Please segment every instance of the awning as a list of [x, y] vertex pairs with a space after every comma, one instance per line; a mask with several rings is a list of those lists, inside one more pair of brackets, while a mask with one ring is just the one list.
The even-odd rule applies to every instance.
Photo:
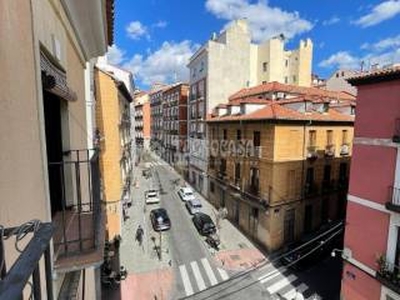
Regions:
[[68, 101], [77, 101], [77, 96], [75, 92], [67, 86], [67, 81], [65, 72], [58, 64], [53, 62], [54, 59], [45, 51], [41, 51], [40, 56], [41, 75], [42, 81], [43, 89], [60, 97]]

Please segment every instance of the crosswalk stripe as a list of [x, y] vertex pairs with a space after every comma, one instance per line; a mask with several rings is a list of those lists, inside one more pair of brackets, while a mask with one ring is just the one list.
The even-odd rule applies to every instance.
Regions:
[[181, 276], [184, 285], [185, 293], [186, 291], [186, 296], [189, 296], [193, 294], [194, 293], [193, 290], [187, 271], [185, 267], [185, 265], [180, 265], [179, 268]]
[[267, 274], [261, 276], [257, 279], [262, 283], [264, 283], [270, 280], [271, 279], [276, 277], [282, 274], [286, 269], [285, 267], [281, 267], [277, 269], [275, 269]]
[[198, 266], [196, 261], [192, 261], [194, 262], [191, 262], [191, 265], [194, 275], [195, 276], [197, 285], [200, 291], [204, 290], [206, 287], [204, 281], [202, 277]]
[[272, 271], [274, 272], [269, 273], [269, 275], [266, 275], [268, 276], [262, 278], [261, 281], [259, 278], [259, 281], [263, 284], [271, 280], [276, 277], [280, 276], [282, 274], [276, 271]]
[[229, 279], [229, 276], [225, 270], [218, 268], [217, 269], [220, 275], [223, 280], [224, 281]]
[[284, 287], [288, 285], [292, 282], [298, 278], [294, 275], [290, 275], [289, 277], [285, 278], [284, 278], [268, 287], [267, 290], [270, 294], [274, 294], [275, 293]]
[[201, 259], [203, 265], [209, 279], [210, 279], [211, 285], [216, 285], [218, 282], [216, 278], [208, 261], [206, 258], [202, 258], [204, 259]]
[[288, 299], [292, 299], [294, 298], [296, 293], [296, 288], [300, 293], [304, 293], [308, 288], [306, 284], [302, 283], [297, 287], [290, 290], [283, 295], [284, 298]]

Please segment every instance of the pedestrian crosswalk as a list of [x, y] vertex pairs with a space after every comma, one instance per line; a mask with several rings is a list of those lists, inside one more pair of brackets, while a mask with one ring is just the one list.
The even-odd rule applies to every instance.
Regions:
[[151, 164], [153, 167], [158, 166], [167, 166], [168, 164], [166, 162], [162, 161], [152, 161]]
[[206, 289], [230, 278], [229, 277], [228, 273], [223, 269], [212, 266], [207, 258], [203, 258], [199, 260], [193, 261], [189, 263], [180, 265], [178, 269], [183, 286], [185, 294], [185, 296], [189, 296]]
[[292, 300], [296, 294], [296, 290], [304, 295], [305, 292], [310, 292], [308, 287], [305, 283], [301, 282], [299, 278], [294, 274], [292, 274], [290, 270], [284, 266], [276, 267], [272, 265], [269, 265], [262, 270], [263, 275], [258, 277], [258, 281], [261, 283], [271, 296], [274, 295], [278, 295], [281, 297], [280, 299]]

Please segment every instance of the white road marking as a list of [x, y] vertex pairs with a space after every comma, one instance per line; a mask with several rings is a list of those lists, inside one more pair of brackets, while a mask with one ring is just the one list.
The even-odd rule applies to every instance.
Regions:
[[259, 277], [258, 280], [262, 283], [264, 283], [270, 280], [271, 279], [276, 277], [282, 274], [286, 269], [285, 267], [282, 267], [278, 269], [275, 269], [272, 271], [266, 274]]
[[186, 296], [190, 296], [190, 295], [194, 294], [192, 286], [186, 269], [185, 265], [180, 265], [179, 268], [181, 276], [184, 285], [185, 293], [186, 291]]
[[220, 275], [223, 280], [224, 281], [229, 279], [229, 276], [225, 270], [218, 268], [217, 269]]
[[303, 283], [297, 287], [292, 289], [283, 295], [283, 297], [290, 300], [294, 298], [296, 293], [296, 288], [300, 293], [304, 293], [308, 288], [306, 284]]
[[196, 280], [197, 285], [200, 291], [204, 290], [206, 287], [206, 286], [202, 277], [198, 266], [196, 261], [194, 261], [190, 263]]
[[216, 285], [218, 282], [216, 278], [208, 261], [206, 258], [202, 258], [204, 259], [201, 259], [203, 265], [209, 279], [210, 279], [211, 285]]
[[284, 287], [288, 285], [292, 282], [298, 278], [294, 275], [291, 275], [286, 278], [284, 278], [273, 284], [267, 288], [267, 291], [271, 294], [273, 294], [277, 292]]

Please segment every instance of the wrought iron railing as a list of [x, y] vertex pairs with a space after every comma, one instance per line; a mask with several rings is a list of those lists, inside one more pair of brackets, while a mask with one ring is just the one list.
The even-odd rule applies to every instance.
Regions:
[[389, 193], [387, 202], [394, 206], [396, 206], [400, 207], [400, 188], [395, 188], [397, 187], [390, 186], [389, 189]]
[[384, 256], [380, 256], [377, 260], [378, 268], [376, 275], [377, 279], [384, 285], [388, 287], [392, 290], [398, 293], [400, 293], [400, 270], [399, 266], [396, 265], [388, 262]]
[[329, 145], [326, 145], [325, 150], [325, 156], [330, 157], [331, 157], [335, 156], [335, 145], [331, 144], [327, 144]]
[[[52, 273], [50, 251], [50, 241], [53, 235], [54, 229], [52, 223], [42, 223], [39, 221], [35, 220], [22, 224], [20, 227], [6, 228], [0, 225], [0, 299], [23, 299], [24, 291], [29, 293], [29, 299], [42, 299], [42, 285], [45, 283], [41, 279], [40, 264], [42, 257], [44, 258], [44, 266], [46, 299], [53, 300]], [[19, 255], [11, 267], [7, 269], [4, 246], [8, 239], [15, 238], [14, 246]], [[26, 246], [21, 249], [20, 245], [21, 241], [27, 242]]]
[[[99, 155], [99, 151], [92, 149], [85, 149], [83, 150], [72, 150], [65, 152], [63, 161], [49, 163], [49, 176], [55, 176], [59, 178], [59, 182], [58, 193], [52, 195], [52, 198], [59, 195], [60, 199], [52, 199], [52, 202], [58, 200], [58, 208], [53, 214], [53, 222], [56, 226], [56, 231], [54, 237], [54, 245], [56, 257], [59, 258], [67, 256], [83, 254], [95, 250], [99, 246], [100, 242], [97, 238], [102, 230], [100, 225], [102, 221], [101, 207]], [[51, 185], [50, 189], [52, 193]]]
[[314, 159], [318, 158], [317, 147], [318, 146], [312, 145], [307, 147], [307, 158], [310, 159]]

